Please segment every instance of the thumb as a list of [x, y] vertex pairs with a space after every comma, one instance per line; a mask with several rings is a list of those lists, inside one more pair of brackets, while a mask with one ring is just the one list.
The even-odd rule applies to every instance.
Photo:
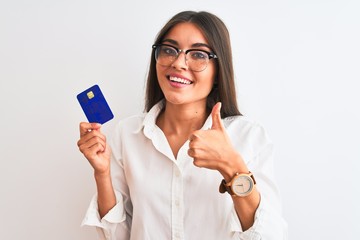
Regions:
[[220, 111], [221, 107], [221, 102], [217, 102], [214, 106], [211, 113], [212, 119], [212, 124], [211, 129], [223, 129], [223, 123], [222, 123]]
[[91, 130], [96, 130], [100, 131], [100, 130], [102, 126], [100, 123], [92, 122], [93, 123], [89, 123], [91, 127]]
[[92, 128], [95, 129], [99, 129], [103, 126], [99, 123], [93, 122], [91, 123], [90, 123]]

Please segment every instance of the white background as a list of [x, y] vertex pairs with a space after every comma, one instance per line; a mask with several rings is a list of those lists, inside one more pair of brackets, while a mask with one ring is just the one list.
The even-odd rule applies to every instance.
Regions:
[[76, 99], [77, 94], [96, 83], [100, 85], [116, 117], [102, 128], [107, 135], [118, 120], [143, 111], [144, 86], [152, 44], [158, 31], [171, 16], [182, 10], [206, 10], [217, 14], [227, 25], [231, 34], [240, 107], [243, 114], [257, 120], [265, 126], [276, 145], [276, 173], [283, 200], [284, 215], [289, 225], [290, 239], [357, 239], [360, 234], [359, 222], [360, 212], [359, 172], [360, 168], [359, 86], [360, 78], [360, 3], [356, 0], [303, 0], [291, 1], [245, 0], [121, 1], [67, 0], [57, 1], [35, 0], [0, 1], [0, 163], [0, 239], [85, 239], [96, 239], [95, 229], [79, 227], [95, 188], [91, 167], [77, 150], [78, 123], [86, 119]]

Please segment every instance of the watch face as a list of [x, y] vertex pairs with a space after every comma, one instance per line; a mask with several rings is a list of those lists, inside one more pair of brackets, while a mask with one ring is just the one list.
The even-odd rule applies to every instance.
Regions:
[[246, 175], [241, 175], [235, 179], [234, 180], [231, 187], [233, 192], [237, 195], [240, 196], [245, 196], [251, 193], [251, 192], [253, 188], [253, 182], [250, 176]]

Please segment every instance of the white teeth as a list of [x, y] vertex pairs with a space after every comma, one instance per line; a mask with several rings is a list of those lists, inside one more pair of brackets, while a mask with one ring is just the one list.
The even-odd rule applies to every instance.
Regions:
[[170, 76], [170, 78], [169, 79], [174, 82], [178, 82], [184, 84], [191, 84], [192, 82], [191, 81], [180, 78]]

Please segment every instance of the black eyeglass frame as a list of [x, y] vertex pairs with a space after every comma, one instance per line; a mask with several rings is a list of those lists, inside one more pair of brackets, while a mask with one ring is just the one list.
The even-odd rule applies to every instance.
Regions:
[[203, 52], [207, 54], [209, 58], [209, 60], [212, 59], [216, 59], [218, 58], [216, 54], [205, 50], [199, 49], [188, 49], [185, 51], [176, 47], [172, 45], [166, 44], [156, 44], [152, 45], [152, 47], [155, 51], [158, 48], [156, 47], [166, 46], [174, 48], [177, 51], [178, 57], [181, 52], [184, 52], [185, 56], [186, 56], [188, 52], [193, 51], [199, 51]]

